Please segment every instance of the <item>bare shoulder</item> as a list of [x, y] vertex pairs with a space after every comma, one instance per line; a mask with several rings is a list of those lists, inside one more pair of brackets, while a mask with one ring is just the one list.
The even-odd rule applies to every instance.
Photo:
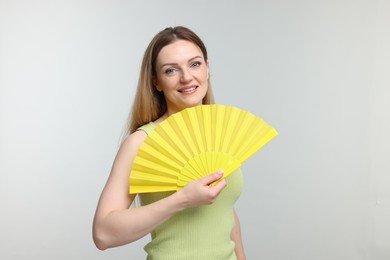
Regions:
[[115, 176], [121, 176], [120, 182], [128, 178], [128, 175], [131, 169], [132, 163], [137, 153], [139, 148], [147, 137], [147, 133], [140, 131], [136, 131], [128, 136], [124, 139], [114, 161], [113, 167], [110, 175], [111, 179], [115, 179]]
[[127, 150], [127, 149], [132, 150], [136, 150], [136, 152], [145, 140], [147, 138], [147, 134], [143, 131], [135, 131], [135, 132], [126, 137], [122, 143], [121, 148]]

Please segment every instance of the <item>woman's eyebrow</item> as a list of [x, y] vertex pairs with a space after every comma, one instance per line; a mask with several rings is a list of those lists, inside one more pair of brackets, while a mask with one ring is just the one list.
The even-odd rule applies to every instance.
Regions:
[[[160, 68], [164, 67], [165, 66], [174, 66], [178, 64], [179, 63], [174, 63], [173, 61], [172, 63], [168, 62], [170, 63], [165, 63], [160, 66]], [[188, 62], [190, 62], [194, 60], [199, 58], [203, 58], [204, 57], [198, 55], [188, 60]]]
[[199, 56], [196, 56], [188, 60], [189, 62], [193, 60], [198, 58], [202, 58], [203, 60], [203, 57], [198, 55]]

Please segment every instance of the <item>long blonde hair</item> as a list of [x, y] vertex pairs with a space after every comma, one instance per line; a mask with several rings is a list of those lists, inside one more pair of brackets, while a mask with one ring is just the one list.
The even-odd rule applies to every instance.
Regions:
[[[136, 129], [145, 124], [158, 119], [160, 117], [166, 112], [167, 108], [166, 102], [163, 93], [158, 91], [157, 90], [153, 83], [153, 79], [156, 75], [156, 71], [155, 69], [157, 57], [162, 48], [178, 40], [186, 40], [195, 44], [200, 48], [206, 62], [208, 61], [208, 57], [206, 47], [202, 41], [194, 32], [187, 28], [182, 26], [178, 26], [176, 27], [169, 27], [160, 32], [152, 39], [145, 52], [143, 59], [136, 93], [131, 111], [129, 115], [127, 127], [124, 137], [136, 131]], [[208, 89], [206, 94], [202, 101], [203, 104], [213, 104], [214, 102], [210, 81], [210, 78], [208, 81]]]

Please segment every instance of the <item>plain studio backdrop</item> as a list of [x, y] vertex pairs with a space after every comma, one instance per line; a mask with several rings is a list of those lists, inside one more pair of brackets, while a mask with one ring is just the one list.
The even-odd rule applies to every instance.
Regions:
[[279, 136], [243, 164], [245, 187], [236, 207], [241, 220], [243, 238], [248, 260], [379, 260], [390, 259], [390, 179], [389, 175], [390, 89], [390, 2], [386, 0], [276, 1], [59, 1], [2, 1], [0, 8], [0, 259], [145, 259], [143, 247], [149, 240], [148, 236], [130, 245], [101, 252], [94, 247], [91, 234], [92, 221], [97, 201], [110, 171], [135, 91], [142, 55], [151, 38], [165, 27], [179, 25], [188, 26], [201, 36], [209, 50], [212, 82], [218, 103], [240, 107], [260, 116], [279, 131]]

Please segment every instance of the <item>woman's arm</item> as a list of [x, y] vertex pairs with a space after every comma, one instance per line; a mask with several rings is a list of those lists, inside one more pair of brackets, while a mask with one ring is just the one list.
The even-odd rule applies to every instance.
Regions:
[[234, 210], [233, 214], [234, 214], [235, 225], [232, 231], [231, 235], [231, 239], [234, 241], [235, 245], [235, 252], [238, 260], [246, 260], [246, 258], [244, 250], [241, 236], [241, 232], [239, 219], [235, 210]]
[[129, 208], [136, 195], [129, 195], [129, 174], [131, 170], [132, 162], [140, 146], [146, 137], [146, 133], [139, 131], [129, 136], [123, 143], [115, 159], [110, 175], [101, 195], [96, 211], [93, 226], [93, 238], [96, 245], [101, 250], [122, 245], [127, 244], [145, 236], [167, 220], [176, 213], [188, 207], [213, 203], [221, 191], [226, 185], [226, 180], [221, 180], [216, 186], [208, 186], [208, 184], [221, 178], [222, 174], [215, 173], [193, 182], [189, 183], [186, 187], [170, 196], [149, 205], [137, 208]]

